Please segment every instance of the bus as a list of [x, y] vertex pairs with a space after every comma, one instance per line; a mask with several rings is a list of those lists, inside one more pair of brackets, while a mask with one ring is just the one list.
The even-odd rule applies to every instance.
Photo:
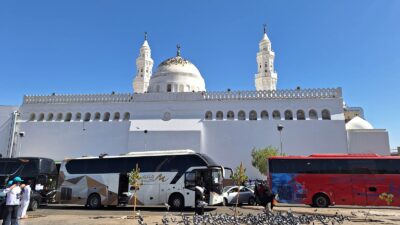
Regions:
[[331, 205], [349, 205], [372, 206], [400, 206], [400, 157], [390, 156], [382, 156], [374, 154], [316, 154], [308, 156], [278, 156], [269, 158], [267, 164], [269, 185], [273, 193], [278, 195], [278, 202], [298, 204], [307, 204], [316, 207], [327, 207]]
[[58, 172], [55, 163], [52, 159], [37, 157], [20, 157], [16, 158], [0, 158], [0, 202], [5, 202], [5, 195], [2, 190], [6, 188], [8, 181], [13, 179], [17, 176], [19, 176], [26, 182], [30, 179], [32, 182], [31, 188], [32, 190], [30, 202], [28, 209], [31, 210], [35, 210], [42, 204], [50, 203], [55, 201], [56, 188], [57, 186]]
[[205, 202], [209, 205], [222, 204], [223, 200], [222, 193], [223, 188], [222, 184], [224, 173], [224, 168], [216, 163], [206, 155], [197, 153], [191, 150], [170, 150], [168, 151], [157, 151], [135, 152], [129, 153], [125, 155], [115, 156], [84, 157], [72, 159], [67, 159], [62, 162], [60, 168], [58, 193], [57, 198], [60, 203], [67, 204], [81, 204], [91, 208], [98, 208], [102, 206], [114, 206], [132, 204], [133, 200], [130, 193], [131, 188], [129, 182], [128, 174], [138, 165], [140, 172], [142, 185], [137, 192], [137, 205], [163, 205], [167, 203], [173, 210], [179, 210], [185, 207], [194, 207], [196, 202], [195, 195], [195, 187], [200, 186], [205, 188]]

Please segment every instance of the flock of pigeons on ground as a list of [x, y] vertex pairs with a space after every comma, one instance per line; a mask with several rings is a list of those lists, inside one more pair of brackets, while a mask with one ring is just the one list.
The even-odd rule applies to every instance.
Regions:
[[[283, 213], [279, 212], [272, 212], [267, 210], [262, 213], [256, 214], [250, 214], [244, 215], [239, 213], [237, 217], [227, 214], [207, 213], [203, 215], [199, 215], [187, 216], [182, 213], [178, 216], [173, 216], [166, 213], [158, 225], [201, 225], [205, 224], [216, 225], [293, 225], [310, 224], [335, 225], [342, 224], [346, 220], [350, 220], [346, 217], [337, 213], [333, 216], [317, 215], [297, 215], [292, 213], [291, 210]], [[146, 224], [142, 215], [138, 214], [138, 224], [143, 225], [148, 225]]]

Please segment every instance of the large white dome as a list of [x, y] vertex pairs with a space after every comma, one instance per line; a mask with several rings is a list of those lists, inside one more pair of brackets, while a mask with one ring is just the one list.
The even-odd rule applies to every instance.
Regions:
[[346, 124], [346, 130], [361, 129], [374, 129], [372, 125], [367, 121], [358, 116], [356, 116], [347, 123]]
[[158, 67], [156, 72], [150, 79], [149, 92], [184, 92], [201, 91], [205, 91], [205, 83], [203, 78], [196, 66], [189, 61], [183, 58], [178, 54], [176, 57], [170, 58], [161, 63]]

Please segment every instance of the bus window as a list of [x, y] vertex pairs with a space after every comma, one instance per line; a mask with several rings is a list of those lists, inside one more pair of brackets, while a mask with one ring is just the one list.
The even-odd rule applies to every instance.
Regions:
[[39, 164], [38, 160], [35, 160], [29, 159], [29, 161], [25, 163], [22, 164], [22, 168], [20, 176], [23, 177], [34, 177], [38, 175], [39, 173]]
[[375, 174], [376, 172], [376, 170], [375, 161], [371, 159], [354, 159], [348, 161], [351, 172], [351, 173], [356, 174]]

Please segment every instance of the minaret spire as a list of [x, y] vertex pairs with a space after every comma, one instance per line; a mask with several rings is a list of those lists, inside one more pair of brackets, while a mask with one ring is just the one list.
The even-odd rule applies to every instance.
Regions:
[[258, 69], [255, 78], [255, 85], [257, 91], [261, 91], [268, 90], [266, 91], [276, 90], [277, 82], [278, 78], [277, 73], [274, 68], [274, 64], [275, 54], [271, 47], [271, 43], [267, 35], [266, 30], [266, 23], [262, 26], [264, 31], [262, 40], [259, 43], [259, 51], [256, 58], [257, 64]]
[[265, 33], [266, 35], [266, 24], [263, 24], [264, 35]]
[[144, 40], [147, 41], [147, 34], [149, 33], [145, 32], [144, 33]]
[[179, 57], [181, 55], [180, 50], [181, 47], [180, 44], [178, 44], [176, 45], [177, 51], [177, 56]]
[[148, 91], [149, 81], [152, 74], [152, 70], [154, 61], [151, 57], [151, 50], [147, 40], [147, 32], [144, 32], [144, 41], [140, 49], [140, 51], [139, 55], [136, 60], [136, 64], [137, 70], [135, 77], [133, 81], [133, 88], [135, 93], [144, 93]]

